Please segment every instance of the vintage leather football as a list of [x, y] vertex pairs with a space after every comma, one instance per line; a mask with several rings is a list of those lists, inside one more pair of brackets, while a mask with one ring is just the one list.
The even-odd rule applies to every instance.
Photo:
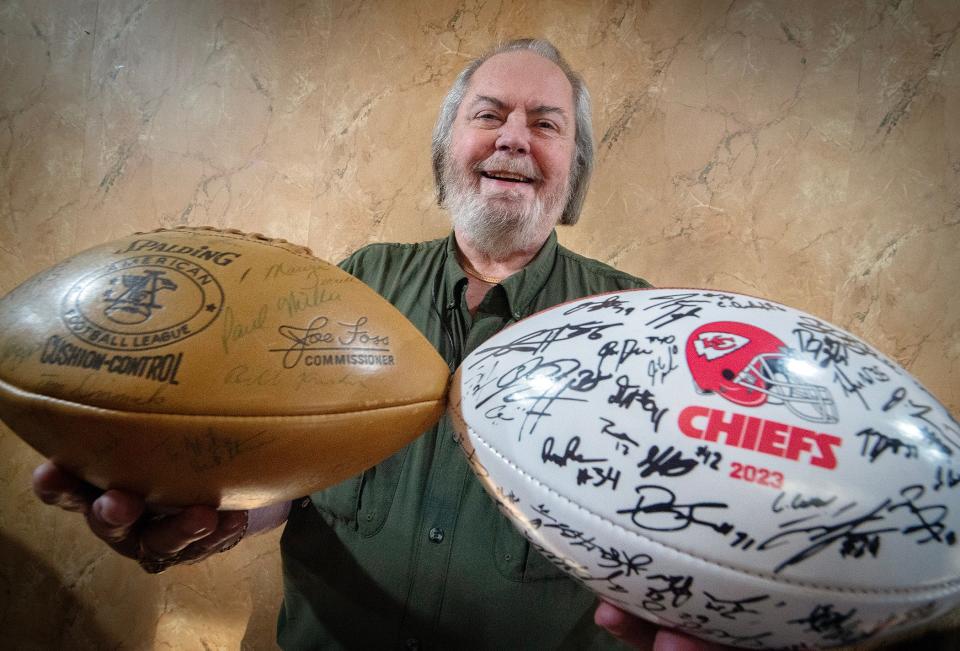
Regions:
[[197, 228], [177, 228], [134, 235], [84, 251], [29, 279], [0, 301], [0, 417], [11, 429], [41, 453], [100, 488], [117, 487], [144, 494], [149, 502], [168, 505], [208, 504], [228, 509], [249, 508], [296, 497], [347, 478], [382, 460], [436, 422], [444, 410], [449, 369], [431, 345], [399, 311], [363, 283], [297, 245], [239, 232]]

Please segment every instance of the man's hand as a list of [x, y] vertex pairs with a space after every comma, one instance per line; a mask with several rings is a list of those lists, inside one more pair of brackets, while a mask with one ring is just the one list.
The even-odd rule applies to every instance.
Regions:
[[146, 572], [158, 573], [175, 564], [195, 562], [221, 551], [225, 551], [237, 543], [246, 531], [249, 515], [248, 511], [219, 511], [209, 506], [192, 506], [162, 514], [148, 510], [142, 497], [132, 493], [112, 489], [104, 492], [64, 471], [48, 460], [33, 472], [33, 490], [43, 502], [85, 515], [91, 531], [117, 552], [137, 561]]
[[654, 625], [628, 613], [608, 602], [601, 600], [595, 612], [594, 622], [616, 637], [632, 647], [649, 651], [721, 651], [731, 648], [696, 639], [665, 628], [658, 628]]

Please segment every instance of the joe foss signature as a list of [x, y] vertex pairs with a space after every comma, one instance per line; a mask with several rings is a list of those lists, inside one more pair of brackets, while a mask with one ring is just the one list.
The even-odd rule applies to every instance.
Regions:
[[368, 317], [362, 316], [354, 322], [331, 321], [327, 316], [317, 316], [304, 327], [281, 325], [278, 329], [279, 334], [292, 343], [288, 348], [271, 349], [271, 352], [283, 352], [283, 367], [289, 369], [296, 367], [300, 362], [306, 352], [313, 351], [389, 352], [390, 336], [377, 334], [367, 329]]

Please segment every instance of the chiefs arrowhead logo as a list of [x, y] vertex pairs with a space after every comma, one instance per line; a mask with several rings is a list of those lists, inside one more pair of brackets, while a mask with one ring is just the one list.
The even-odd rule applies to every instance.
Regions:
[[694, 346], [698, 354], [710, 361], [720, 358], [741, 348], [750, 342], [748, 338], [735, 334], [724, 332], [701, 332], [694, 341]]

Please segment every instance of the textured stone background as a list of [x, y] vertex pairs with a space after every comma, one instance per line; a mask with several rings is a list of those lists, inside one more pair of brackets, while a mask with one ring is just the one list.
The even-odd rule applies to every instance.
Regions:
[[[319, 256], [336, 260], [365, 242], [434, 238], [446, 233], [446, 216], [433, 204], [428, 142], [439, 99], [464, 62], [498, 39], [533, 35], [551, 38], [584, 75], [593, 93], [599, 164], [580, 226], [560, 230], [562, 243], [664, 286], [702, 286], [741, 291], [794, 305], [854, 331], [902, 363], [956, 413], [960, 406], [960, 148], [960, 2], [920, 0], [783, 2], [646, 0], [641, 2], [535, 1], [329, 2], [150, 0], [2, 0], [0, 18], [0, 294], [68, 254], [130, 232], [175, 224], [211, 225], [256, 231], [310, 245]], [[277, 533], [248, 541], [232, 554], [158, 577], [143, 576], [132, 563], [105, 553], [77, 518], [40, 506], [29, 491], [29, 474], [40, 458], [6, 429], [0, 430], [0, 631], [19, 648], [270, 648], [279, 598]]]

